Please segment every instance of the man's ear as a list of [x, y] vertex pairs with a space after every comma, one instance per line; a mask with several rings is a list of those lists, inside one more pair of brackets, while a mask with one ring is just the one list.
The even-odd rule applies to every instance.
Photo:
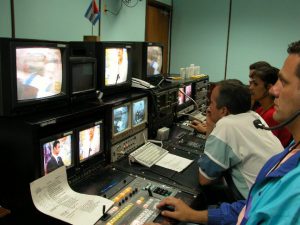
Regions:
[[226, 116], [230, 114], [230, 113], [227, 107], [225, 106], [223, 106], [221, 110], [221, 114], [222, 116]]

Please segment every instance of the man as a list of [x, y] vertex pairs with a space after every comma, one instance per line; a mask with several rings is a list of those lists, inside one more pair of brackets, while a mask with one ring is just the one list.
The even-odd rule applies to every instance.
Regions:
[[233, 199], [245, 199], [247, 196], [251, 186], [252, 186], [259, 171], [267, 160], [275, 154], [281, 152], [283, 148], [280, 142], [270, 131], [262, 130], [257, 130], [253, 125], [253, 120], [262, 118], [257, 114], [250, 110], [251, 98], [249, 89], [239, 81], [235, 80], [228, 80], [217, 83], [211, 94], [210, 100], [210, 104], [207, 110], [207, 132], [208, 136], [205, 145], [204, 154], [200, 155], [198, 162], [199, 168], [199, 181], [201, 185], [205, 185], [210, 184], [214, 181], [222, 177], [224, 173], [227, 173], [227, 179], [229, 187], [235, 195]]
[[[300, 131], [300, 118], [299, 116], [289, 122], [286, 126], [293, 136], [295, 142], [280, 153], [272, 157], [265, 165], [260, 172], [252, 188], [246, 201], [239, 201], [231, 204], [223, 203], [219, 209], [212, 209], [201, 211], [194, 210], [189, 207], [181, 200], [174, 198], [167, 198], [161, 201], [157, 206], [158, 208], [167, 205], [171, 205], [176, 208], [174, 212], [167, 211], [163, 211], [162, 215], [183, 221], [187, 221], [199, 223], [220, 224], [250, 224], [300, 224], [300, 219], [299, 215], [300, 207], [299, 201], [300, 195]], [[280, 122], [289, 120], [294, 113], [299, 112], [300, 108], [300, 40], [289, 45], [288, 52], [289, 54], [279, 74], [279, 79], [270, 91], [275, 97], [275, 108], [274, 119]]]
[[62, 159], [59, 155], [61, 149], [60, 147], [60, 143], [57, 139], [53, 144], [52, 154], [50, 159], [47, 164], [47, 173], [49, 173], [58, 168], [64, 165], [64, 163]]

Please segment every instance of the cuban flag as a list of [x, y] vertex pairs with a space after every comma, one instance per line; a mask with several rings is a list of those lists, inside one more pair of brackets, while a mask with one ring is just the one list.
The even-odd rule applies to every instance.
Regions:
[[99, 8], [98, 7], [95, 0], [92, 0], [92, 1], [89, 6], [85, 14], [85, 16], [94, 26], [98, 20], [99, 20], [100, 16]]

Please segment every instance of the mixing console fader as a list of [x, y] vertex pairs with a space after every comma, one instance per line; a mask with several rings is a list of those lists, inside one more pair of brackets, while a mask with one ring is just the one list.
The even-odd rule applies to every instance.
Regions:
[[[160, 200], [168, 196], [180, 196], [180, 198], [182, 194], [189, 195], [186, 193], [181, 193], [178, 189], [156, 182], [145, 179], [144, 178], [136, 177], [123, 188], [119, 191], [110, 199], [114, 201], [114, 205], [107, 211], [107, 215], [101, 218], [95, 225], [142, 225], [146, 222], [153, 221], [159, 216], [160, 212], [156, 207], [156, 206]], [[189, 196], [191, 200], [194, 197]]]

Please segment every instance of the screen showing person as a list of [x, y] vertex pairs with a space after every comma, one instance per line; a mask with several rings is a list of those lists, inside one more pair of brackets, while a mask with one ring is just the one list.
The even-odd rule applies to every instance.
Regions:
[[19, 101], [23, 100], [43, 98], [46, 97], [50, 97], [61, 93], [62, 85], [62, 61], [60, 49], [51, 48], [43, 47], [36, 47], [32, 48], [16, 48], [17, 86], [17, 98]]
[[68, 167], [72, 165], [72, 139], [71, 141], [72, 137], [71, 135], [66, 135], [66, 136], [47, 142], [42, 145], [43, 151], [43, 163], [44, 175], [45, 175], [60, 167], [64, 165]]
[[159, 46], [148, 46], [147, 51], [147, 75], [156, 75], [161, 74], [162, 64], [162, 48]]
[[179, 88], [178, 95], [178, 105], [182, 105], [184, 103], [185, 99], [184, 92], [184, 88]]
[[[185, 86], [185, 92], [186, 96], [192, 97], [192, 84]], [[186, 97], [185, 98], [185, 102], [187, 102], [191, 100], [190, 98]]]
[[113, 131], [115, 135], [128, 129], [129, 129], [130, 125], [129, 112], [130, 105], [128, 104], [118, 107], [113, 109]]
[[87, 159], [96, 154], [101, 152], [100, 137], [100, 124], [95, 126], [79, 131], [79, 156], [80, 162], [81, 162]]
[[105, 49], [105, 85], [108, 86], [119, 84], [126, 82], [128, 73], [128, 58], [127, 49], [125, 48], [109, 48]]
[[147, 119], [146, 117], [147, 115], [147, 99], [145, 98], [142, 99], [132, 103], [133, 108], [132, 111], [132, 122], [133, 126], [136, 126], [148, 120]]

